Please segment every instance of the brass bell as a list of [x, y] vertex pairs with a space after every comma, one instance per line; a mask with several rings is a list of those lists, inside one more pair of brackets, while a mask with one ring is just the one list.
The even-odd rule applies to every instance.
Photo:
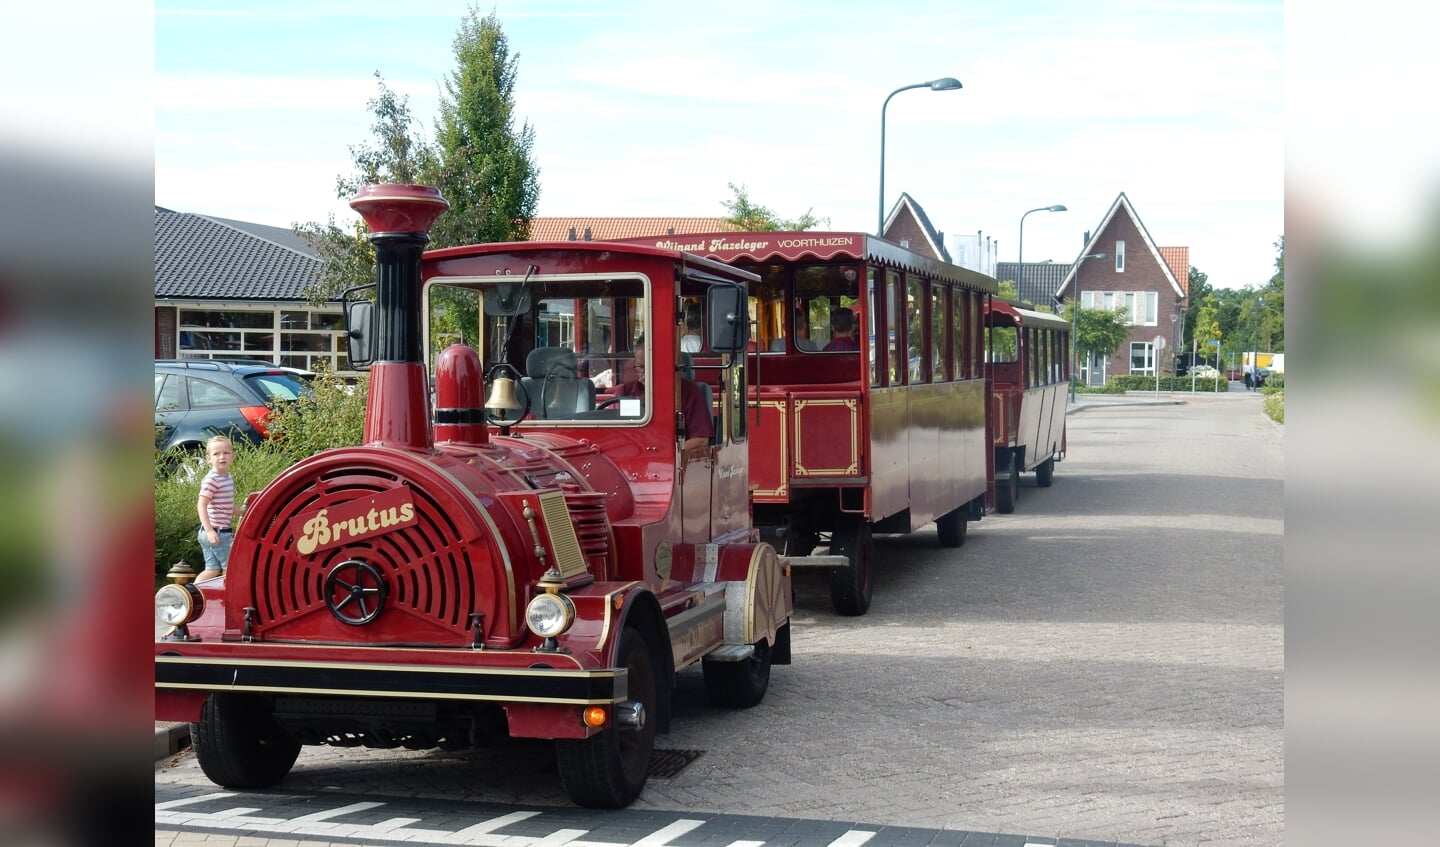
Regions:
[[499, 417], [510, 417], [512, 413], [520, 412], [521, 406], [516, 395], [515, 381], [508, 376], [498, 374], [492, 381], [491, 392], [484, 405], [486, 409], [494, 413]]

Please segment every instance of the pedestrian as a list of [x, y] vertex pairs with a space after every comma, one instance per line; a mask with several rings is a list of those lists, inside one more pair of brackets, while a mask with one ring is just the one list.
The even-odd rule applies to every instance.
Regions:
[[686, 306], [684, 319], [686, 332], [681, 339], [681, 352], [693, 353], [700, 352], [703, 347], [703, 338], [701, 334], [701, 320], [700, 307], [698, 303], [691, 303]]
[[198, 538], [206, 566], [197, 578], [197, 582], [220, 577], [225, 569], [233, 538], [232, 522], [234, 511], [234, 481], [230, 471], [235, 459], [235, 449], [229, 438], [217, 434], [206, 442], [206, 457], [210, 470], [201, 481], [197, 510], [200, 523]]

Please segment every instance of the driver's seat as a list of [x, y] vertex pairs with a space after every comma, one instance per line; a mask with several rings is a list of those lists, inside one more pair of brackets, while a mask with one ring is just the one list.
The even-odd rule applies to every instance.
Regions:
[[574, 351], [560, 346], [533, 349], [526, 358], [526, 374], [521, 380], [521, 385], [527, 396], [530, 414], [537, 419], [571, 419], [576, 413], [594, 410], [596, 391], [594, 383], [590, 379], [578, 376], [579, 366]]

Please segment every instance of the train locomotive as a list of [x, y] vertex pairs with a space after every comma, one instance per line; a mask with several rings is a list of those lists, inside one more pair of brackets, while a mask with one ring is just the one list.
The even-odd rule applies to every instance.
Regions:
[[[699, 662], [712, 700], [743, 709], [764, 698], [772, 665], [790, 663], [791, 578], [784, 562], [750, 525], [744, 404], [747, 291], [755, 275], [679, 251], [613, 244], [533, 243], [489, 244], [424, 252], [430, 226], [449, 206], [436, 190], [418, 185], [365, 186], [351, 203], [370, 226], [377, 257], [374, 297], [347, 304], [352, 363], [373, 359], [362, 446], [330, 449], [299, 462], [246, 500], [224, 576], [198, 584], [168, 584], [156, 594], [157, 617], [171, 628], [155, 645], [156, 720], [191, 721], [193, 745], [204, 774], [220, 786], [243, 789], [275, 785], [291, 770], [303, 745], [467, 749], [511, 738], [554, 739], [560, 781], [575, 804], [625, 807], [644, 790], [656, 733], [670, 726], [670, 693], [678, 672]], [[711, 348], [720, 351], [708, 421], [685, 420], [689, 377], [673, 310], [682, 290], [706, 292]], [[434, 314], [472, 307], [475, 344], [452, 343], [426, 362]], [[714, 430], [701, 450], [687, 448], [686, 432]], [[617, 378], [626, 368], [651, 374], [642, 381]]]

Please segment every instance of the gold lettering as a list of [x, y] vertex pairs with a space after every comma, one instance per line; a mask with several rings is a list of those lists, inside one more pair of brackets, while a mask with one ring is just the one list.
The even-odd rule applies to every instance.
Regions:
[[326, 516], [328, 510], [322, 509], [319, 513], [304, 524], [302, 538], [297, 541], [296, 546], [298, 551], [303, 555], [308, 555], [321, 545], [328, 544], [331, 539], [331, 535]]
[[414, 522], [416, 515], [415, 506], [407, 501], [399, 505], [380, 508], [370, 508], [367, 513], [356, 515], [345, 515], [332, 520], [329, 509], [322, 509], [304, 521], [299, 538], [295, 542], [295, 548], [301, 555], [310, 555], [320, 549], [338, 544], [347, 539], [353, 541], [368, 535]]

